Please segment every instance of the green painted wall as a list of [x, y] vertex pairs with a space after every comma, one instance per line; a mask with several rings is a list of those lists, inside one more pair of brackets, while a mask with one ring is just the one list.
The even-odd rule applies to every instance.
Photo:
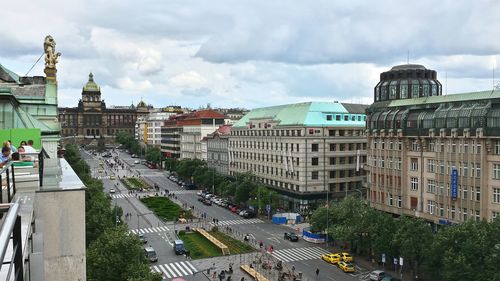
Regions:
[[16, 129], [4, 130], [0, 130], [0, 139], [2, 143], [10, 139], [15, 147], [18, 147], [21, 141], [25, 141], [32, 140], [34, 141], [34, 148], [40, 151], [41, 147], [41, 133], [40, 129], [35, 128], [31, 129]]

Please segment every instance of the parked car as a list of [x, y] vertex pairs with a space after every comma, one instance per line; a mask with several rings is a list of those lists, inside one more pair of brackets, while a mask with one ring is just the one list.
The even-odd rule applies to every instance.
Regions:
[[184, 244], [182, 240], [175, 240], [173, 244], [173, 248], [176, 255], [183, 255], [186, 251], [184, 247]]
[[202, 202], [206, 200], [202, 197], [201, 197], [197, 199], [199, 200], [197, 201]]
[[205, 198], [202, 202], [204, 205], [211, 206], [212, 204], [212, 202], [210, 200], [206, 199]]
[[136, 158], [137, 157], [134, 153], [133, 155], [132, 153], [131, 158]]
[[113, 194], [117, 191], [113, 188], [111, 188], [109, 191], [110, 194]]
[[238, 213], [239, 211], [239, 210], [238, 206], [234, 205], [233, 205], [231, 209], [231, 212], [234, 213]]
[[341, 256], [339, 254], [335, 254], [331, 253], [332, 254], [325, 254], [321, 256], [322, 259], [327, 262], [332, 264], [336, 264], [340, 262], [341, 260]]
[[386, 275], [386, 273], [384, 271], [380, 270], [374, 270], [376, 271], [372, 271], [369, 275], [370, 280], [373, 281], [381, 281]]
[[134, 163], [135, 164], [140, 164], [140, 161], [139, 160], [135, 160]]
[[256, 215], [255, 211], [251, 209], [246, 209], [248, 210], [244, 210], [244, 213], [242, 215], [243, 218], [254, 218]]
[[199, 191], [198, 193], [197, 191], [197, 195], [201, 197], [202, 195], [203, 197], [203, 191]]
[[116, 179], [115, 175], [112, 175], [108, 178], [111, 180], [115, 180]]
[[342, 261], [338, 263], [339, 270], [340, 269], [346, 273], [350, 273], [355, 272], [355, 268], [354, 267], [351, 263]]
[[187, 183], [189, 184], [185, 184], [184, 187], [186, 190], [192, 190], [196, 189], [196, 186], [192, 183]]
[[288, 240], [292, 242], [296, 242], [300, 239], [299, 238], [295, 233], [291, 232], [285, 232], [284, 235], [284, 239]]

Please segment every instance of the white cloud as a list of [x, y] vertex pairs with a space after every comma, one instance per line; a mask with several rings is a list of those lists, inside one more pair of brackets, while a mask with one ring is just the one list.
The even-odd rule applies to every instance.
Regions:
[[121, 89], [129, 91], [146, 91], [151, 90], [153, 86], [151, 82], [147, 80], [141, 81], [133, 81], [131, 78], [127, 77], [117, 78], [116, 86], [117, 84]]
[[169, 79], [169, 84], [175, 87], [198, 87], [206, 85], [208, 81], [196, 71], [189, 71], [177, 75]]

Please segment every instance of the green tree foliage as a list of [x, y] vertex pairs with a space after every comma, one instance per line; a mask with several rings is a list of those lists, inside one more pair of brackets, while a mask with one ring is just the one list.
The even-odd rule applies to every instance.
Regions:
[[67, 145], [66, 150], [65, 157], [87, 188], [85, 192], [86, 224], [87, 268], [87, 279], [95, 281], [121, 280], [134, 281], [158, 281], [162, 280], [161, 275], [151, 273], [148, 263], [145, 259], [141, 244], [137, 236], [129, 235], [126, 227], [120, 223], [117, 223], [116, 216], [121, 217], [123, 213], [122, 208], [115, 206], [111, 206], [111, 200], [103, 191], [103, 185], [101, 181], [91, 177], [89, 173], [89, 167], [80, 157], [77, 147], [73, 145]]
[[161, 162], [161, 153], [160, 149], [156, 147], [152, 147], [147, 150], [146, 156], [146, 160], [156, 164], [160, 164]]
[[87, 252], [87, 265], [89, 269], [87, 273], [87, 279], [93, 281], [104, 280], [108, 281], [135, 280], [159, 281], [163, 279], [160, 274], [151, 272], [149, 268], [148, 263], [143, 253], [142, 245], [136, 237], [128, 233], [126, 226], [120, 226], [109, 228], [93, 242], [89, 246]]

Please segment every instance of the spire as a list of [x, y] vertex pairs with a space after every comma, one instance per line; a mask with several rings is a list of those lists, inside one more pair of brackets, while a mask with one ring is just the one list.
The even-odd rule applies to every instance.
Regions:
[[91, 71], [89, 74], [89, 82], [94, 82], [93, 75]]

